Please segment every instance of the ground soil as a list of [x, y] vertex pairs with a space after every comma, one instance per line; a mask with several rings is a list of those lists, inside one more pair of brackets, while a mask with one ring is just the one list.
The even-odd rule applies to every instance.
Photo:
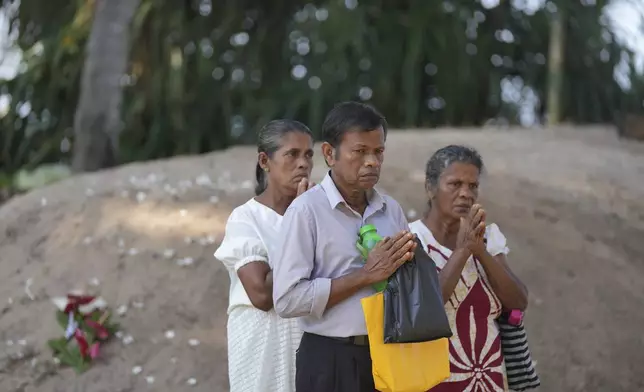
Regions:
[[[109, 171], [80, 176], [14, 198], [0, 208], [0, 391], [85, 392], [168, 391], [226, 391], [226, 307], [229, 282], [225, 269], [212, 257], [231, 209], [252, 196], [255, 155], [252, 147], [235, 147], [224, 152], [123, 166]], [[390, 134], [380, 187], [399, 201], [413, 219], [424, 210], [423, 168], [428, 157], [439, 147], [453, 143], [466, 143], [479, 149], [487, 166], [481, 197], [490, 221], [496, 222], [509, 239], [511, 266], [530, 288], [530, 306], [526, 317], [530, 343], [543, 383], [542, 391], [635, 391], [644, 389], [644, 310], [644, 144], [619, 140], [611, 130], [599, 128], [564, 128], [553, 130], [469, 130], [403, 131]], [[99, 293], [115, 308], [127, 304], [127, 314], [117, 317], [125, 336], [131, 336], [133, 341], [118, 339], [108, 344], [94, 367], [81, 376], [53, 364], [45, 340], [60, 335], [50, 297], [62, 295], [73, 288]], [[313, 179], [319, 180], [326, 169], [318, 157]], [[131, 371], [141, 365], [140, 375]]]

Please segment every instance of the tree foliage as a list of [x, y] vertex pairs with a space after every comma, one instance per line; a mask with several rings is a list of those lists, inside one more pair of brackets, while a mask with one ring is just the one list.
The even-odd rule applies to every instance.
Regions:
[[[641, 110], [643, 82], [633, 76], [633, 89], [624, 92], [613, 76], [616, 64], [632, 55], [617, 44], [601, 12], [607, 0], [597, 0], [590, 6], [579, 0], [549, 2], [546, 7], [530, 12], [517, 8], [521, 1], [503, 1], [491, 10], [472, 0], [421, 1], [415, 0], [273, 1], [174, 1], [142, 0], [132, 23], [129, 71], [121, 79], [124, 95], [120, 158], [122, 162], [198, 153], [254, 141], [256, 128], [276, 117], [297, 118], [318, 131], [325, 112], [340, 100], [364, 100], [377, 106], [395, 127], [417, 127], [481, 125], [495, 117], [517, 122], [521, 101], [530, 92], [538, 99], [537, 116], [546, 108], [549, 19], [558, 7], [565, 7], [565, 50], [561, 112], [563, 120], [580, 123], [612, 122], [618, 112]], [[17, 45], [24, 53], [19, 75], [3, 84], [1, 93], [12, 97], [9, 112], [0, 119], [0, 171], [11, 172], [45, 162], [68, 161], [74, 137], [72, 129], [86, 44], [94, 10], [94, 0], [21, 0], [17, 13], [12, 15], [12, 28], [18, 31]], [[511, 95], [501, 85], [513, 87]]]

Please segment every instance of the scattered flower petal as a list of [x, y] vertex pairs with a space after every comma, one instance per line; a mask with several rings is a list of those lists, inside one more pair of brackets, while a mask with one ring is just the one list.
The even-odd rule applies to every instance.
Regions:
[[194, 259], [191, 257], [184, 257], [186, 258], [178, 259], [176, 262], [177, 265], [182, 266], [189, 266], [193, 264], [194, 264]]
[[209, 198], [209, 202], [212, 204], [217, 204], [219, 201], [219, 197], [217, 196], [212, 196]]
[[7, 301], [8, 304], [11, 305], [13, 304], [13, 298], [11, 297], [9, 297]]
[[85, 195], [88, 197], [92, 197], [95, 193], [93, 189], [89, 188], [88, 187], [85, 191]]
[[169, 330], [164, 333], [166, 334], [164, 334], [167, 339], [173, 339], [175, 336], [175, 332], [173, 330]]
[[139, 253], [138, 249], [134, 248], [130, 248], [127, 253], [129, 254], [127, 255], [133, 256], [138, 254]]
[[88, 245], [92, 243], [93, 239], [91, 236], [88, 236], [83, 239], [83, 243], [84, 245]]
[[138, 309], [142, 309], [144, 307], [144, 303], [141, 301], [133, 301], [132, 304], [133, 307]]
[[145, 379], [148, 384], [153, 384], [155, 380], [156, 379], [152, 376], [147, 376]]
[[170, 185], [169, 184], [165, 184], [164, 187], [164, 191], [169, 194], [174, 196], [178, 194], [178, 190]]
[[89, 285], [95, 286], [99, 286], [100, 284], [100, 282], [98, 278], [95, 277], [91, 279], [89, 283], [91, 284]]
[[47, 206], [48, 202], [46, 198], [41, 198], [41, 206], [43, 207]]
[[143, 192], [139, 192], [136, 194], [136, 198], [137, 202], [141, 203], [145, 201], [147, 197], [147, 195]]
[[180, 216], [183, 217], [187, 216], [187, 210], [183, 209], [182, 208], [179, 212]]
[[407, 217], [410, 219], [414, 219], [417, 215], [417, 211], [414, 209], [409, 209], [407, 212]]
[[11, 340], [7, 340], [6, 343], [6, 345], [10, 347], [14, 345], [14, 342]]
[[165, 249], [163, 252], [163, 257], [167, 259], [171, 259], [172, 258], [176, 255], [176, 251], [173, 249]]
[[134, 338], [130, 335], [127, 335], [123, 337], [122, 341], [124, 345], [128, 345], [134, 342]]
[[17, 344], [21, 346], [26, 346], [27, 344], [26, 340], [25, 339], [21, 339], [17, 341]]
[[212, 181], [210, 177], [206, 174], [205, 173], [200, 175], [196, 178], [195, 183], [200, 186], [208, 186], [212, 185]]
[[189, 342], [188, 340], [189, 345], [194, 347], [199, 345], [200, 343], [201, 342], [197, 339], [189, 339]]
[[132, 368], [132, 374], [137, 375], [141, 373], [143, 369], [142, 368], [141, 366], [136, 366]]
[[33, 294], [30, 289], [33, 283], [33, 279], [32, 278], [28, 278], [25, 283], [25, 287], [24, 289], [26, 294], [31, 300], [35, 300], [35, 296]]
[[189, 378], [187, 381], [187, 383], [188, 385], [193, 386], [197, 384], [197, 380], [194, 378]]

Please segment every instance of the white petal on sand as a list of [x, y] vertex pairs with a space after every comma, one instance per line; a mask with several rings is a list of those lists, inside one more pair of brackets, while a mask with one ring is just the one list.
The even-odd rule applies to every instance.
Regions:
[[197, 339], [190, 339], [188, 342], [189, 345], [194, 347], [199, 345], [200, 343], [201, 342]]
[[122, 305], [118, 307], [117, 310], [116, 309], [118, 315], [123, 316], [127, 313], [128, 309], [127, 305]]
[[65, 297], [54, 297], [52, 298], [51, 299], [52, 303], [56, 306], [57, 309], [63, 312], [68, 303], [68, 299]]

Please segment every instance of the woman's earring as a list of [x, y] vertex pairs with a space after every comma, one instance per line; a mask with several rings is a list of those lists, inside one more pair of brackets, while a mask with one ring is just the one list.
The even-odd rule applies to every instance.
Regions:
[[268, 167], [265, 167], [264, 170], [265, 172], [269, 172], [270, 171]]

